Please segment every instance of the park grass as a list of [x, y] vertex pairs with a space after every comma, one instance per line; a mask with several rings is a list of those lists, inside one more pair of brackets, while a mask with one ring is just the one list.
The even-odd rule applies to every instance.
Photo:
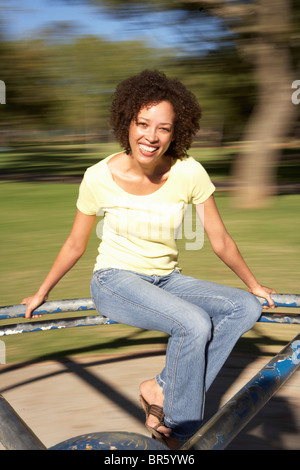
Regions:
[[[18, 304], [23, 298], [35, 292], [51, 265], [70, 229], [76, 209], [75, 205], [78, 192], [78, 184], [69, 183], [61, 184], [25, 182], [8, 182], [0, 182], [1, 231], [0, 306]], [[299, 293], [299, 244], [300, 222], [299, 213], [300, 195], [283, 195], [274, 197], [270, 208], [255, 210], [237, 210], [232, 207], [230, 196], [217, 191], [216, 200], [226, 225], [258, 279], [282, 293]], [[166, 347], [167, 336], [162, 333], [131, 328], [123, 325], [108, 325], [7, 336], [0, 338], [5, 342], [7, 363], [22, 361], [52, 359], [58, 357], [82, 354], [116, 353]], [[186, 239], [178, 241], [180, 252], [180, 262], [184, 273], [237, 287], [244, 288], [243, 284], [215, 257], [206, 239], [202, 250], [186, 251]], [[254, 328], [239, 341], [236, 351], [254, 354], [274, 354], [297, 334], [299, 329], [297, 325], [256, 324]], [[89, 283], [99, 241], [95, 233], [91, 238], [87, 251], [77, 265], [52, 291], [51, 299], [81, 298], [90, 296]]]

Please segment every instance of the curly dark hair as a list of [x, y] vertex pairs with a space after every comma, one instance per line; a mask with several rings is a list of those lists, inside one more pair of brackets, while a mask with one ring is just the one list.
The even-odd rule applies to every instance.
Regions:
[[165, 74], [159, 71], [144, 70], [139, 74], [128, 78], [123, 81], [117, 86], [113, 99], [111, 107], [111, 125], [118, 141], [128, 154], [130, 152], [129, 137], [129, 127], [132, 121], [137, 119], [140, 110], [144, 107], [157, 104], [163, 101], [167, 101], [171, 103], [175, 112], [174, 133], [174, 138], [168, 150], [168, 154], [175, 158], [182, 158], [186, 155], [194, 136], [200, 127], [199, 123], [201, 116], [201, 109], [194, 94], [188, 90], [178, 79], [167, 78]]

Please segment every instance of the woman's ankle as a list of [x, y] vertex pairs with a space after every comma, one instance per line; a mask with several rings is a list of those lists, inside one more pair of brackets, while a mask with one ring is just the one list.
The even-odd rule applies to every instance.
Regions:
[[141, 383], [140, 388], [140, 393], [149, 404], [155, 404], [162, 407], [163, 405], [164, 399], [163, 390], [158, 384], [155, 378], [144, 381], [144, 382]]

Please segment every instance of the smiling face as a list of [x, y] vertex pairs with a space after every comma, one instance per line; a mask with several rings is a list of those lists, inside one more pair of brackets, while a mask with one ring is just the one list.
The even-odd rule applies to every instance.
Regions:
[[131, 122], [129, 130], [129, 142], [131, 151], [130, 154], [136, 161], [143, 165], [154, 165], [158, 164], [166, 153], [169, 147], [173, 137], [175, 114], [172, 105], [167, 101], [163, 101], [157, 104], [142, 108], [138, 114], [137, 118]]

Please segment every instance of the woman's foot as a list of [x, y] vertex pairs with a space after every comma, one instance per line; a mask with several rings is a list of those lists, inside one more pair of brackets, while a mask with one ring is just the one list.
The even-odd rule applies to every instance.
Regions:
[[[162, 389], [158, 384], [155, 378], [143, 382], [140, 386], [140, 391], [142, 398], [147, 404], [152, 405], [156, 405], [161, 408], [163, 407], [164, 397]], [[159, 418], [153, 414], [151, 414], [151, 408], [149, 414], [146, 413], [147, 416], [146, 421], [146, 425], [148, 428], [153, 428], [161, 434], [166, 445], [172, 449], [178, 449], [178, 441], [175, 439], [170, 437], [171, 433], [171, 429], [162, 424], [157, 427], [160, 422]]]

